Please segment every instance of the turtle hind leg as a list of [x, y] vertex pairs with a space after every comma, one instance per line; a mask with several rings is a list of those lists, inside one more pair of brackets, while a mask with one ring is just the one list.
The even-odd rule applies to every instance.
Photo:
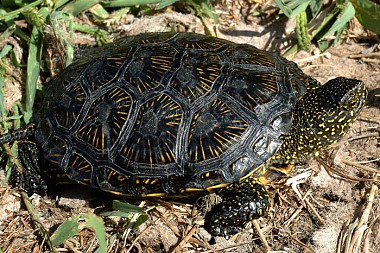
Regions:
[[43, 171], [43, 166], [47, 165], [42, 163], [44, 159], [39, 149], [35, 143], [30, 141], [19, 141], [18, 144], [18, 158], [17, 156], [18, 163], [12, 167], [11, 174], [9, 180], [10, 184], [16, 187], [18, 187], [24, 190], [28, 193], [36, 193], [46, 195], [47, 191], [48, 183], [47, 184], [48, 179]]
[[28, 137], [32, 136], [35, 132], [35, 124], [33, 123], [31, 123], [22, 128], [17, 129], [12, 132], [0, 135], [0, 144], [6, 143], [13, 142], [17, 140], [24, 140]]
[[246, 222], [256, 219], [264, 215], [269, 208], [269, 201], [267, 192], [263, 184], [257, 178], [248, 178], [230, 185], [223, 189], [220, 193], [223, 199], [223, 201], [212, 209], [211, 214], [211, 219], [210, 223], [211, 227], [211, 233], [214, 235], [219, 235], [227, 237], [240, 231]]

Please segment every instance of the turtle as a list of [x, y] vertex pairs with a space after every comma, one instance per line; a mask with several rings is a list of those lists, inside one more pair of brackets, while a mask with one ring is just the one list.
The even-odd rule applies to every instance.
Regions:
[[19, 167], [13, 166], [10, 179], [11, 183], [29, 192], [41, 192], [62, 173], [74, 181], [117, 195], [148, 197], [162, 197], [215, 192], [222, 197], [222, 202], [211, 209], [210, 228], [212, 234], [228, 236], [237, 233], [247, 222], [265, 215], [270, 205], [265, 185], [270, 181], [289, 172], [295, 165], [305, 163], [325, 149], [338, 142], [350, 128], [364, 106], [368, 92], [363, 82], [359, 80], [338, 77], [323, 84], [302, 72], [296, 64], [282, 57], [247, 44], [240, 44], [214, 37], [192, 33], [163, 32], [159, 33], [147, 33], [121, 38], [112, 43], [89, 50], [80, 56], [49, 83], [33, 122], [22, 128], [0, 136], [0, 143], [18, 141], [18, 153]]

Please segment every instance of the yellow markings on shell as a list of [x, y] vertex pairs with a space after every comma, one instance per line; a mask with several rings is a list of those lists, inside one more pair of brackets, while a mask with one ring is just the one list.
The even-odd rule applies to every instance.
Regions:
[[215, 152], [214, 154], [214, 150], [212, 146], [208, 145], [208, 149], [210, 150], [212, 156], [214, 157], [218, 156], [218, 154], [217, 156]]
[[[205, 189], [209, 192], [214, 192], [215, 190], [224, 188], [228, 186], [229, 185], [231, 184], [229, 183], [221, 183], [223, 184], [214, 185], [207, 188]], [[202, 188], [201, 190], [203, 190]]]
[[[231, 136], [233, 136], [239, 138], [240, 136], [241, 135], [228, 131], [224, 131], [225, 133]], [[243, 128], [239, 128], [241, 129], [238, 128], [236, 129], [242, 130], [246, 130]]]
[[181, 192], [197, 192], [201, 192], [205, 190], [201, 188], [186, 188], [184, 189], [183, 190], [183, 191], [181, 189]]
[[[221, 135], [217, 132], [213, 133], [216, 134], [214, 135], [218, 137], [218, 138], [214, 138], [215, 140], [223, 146], [229, 147], [228, 146], [226, 142], [230, 143], [228, 144], [234, 144], [231, 142], [232, 141], [228, 139]], [[222, 139], [223, 140], [225, 141], [223, 143]], [[220, 139], [218, 139], [219, 137]], [[222, 140], [220, 140], [221, 138]]]
[[97, 136], [98, 128], [95, 128], [92, 140], [93, 145], [95, 145], [95, 147], [98, 147], [99, 142], [99, 138], [97, 138]]
[[149, 153], [149, 160], [151, 167], [153, 163], [152, 158], [152, 151], [151, 147], [150, 138], [147, 138]]
[[105, 149], [105, 141], [104, 128], [102, 128], [101, 135], [101, 145], [102, 149]]
[[164, 197], [168, 194], [165, 193], [159, 192], [157, 193], [142, 194], [140, 195], [143, 197]]

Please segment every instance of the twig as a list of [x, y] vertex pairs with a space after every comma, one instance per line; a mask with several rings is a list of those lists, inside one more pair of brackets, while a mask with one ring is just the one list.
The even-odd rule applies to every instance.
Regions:
[[259, 237], [263, 244], [265, 248], [269, 251], [271, 250], [271, 248], [268, 243], [257, 221], [258, 220], [253, 220], [252, 223], [258, 233]]
[[319, 163], [323, 165], [323, 166], [330, 175], [330, 171], [331, 171], [343, 179], [346, 180], [353, 182], [359, 182], [357, 181], [364, 182], [372, 182], [375, 180], [371, 179], [361, 178], [353, 176], [350, 176], [338, 170], [331, 166], [330, 166], [321, 159], [318, 157], [316, 157], [316, 159]]
[[310, 61], [320, 58], [324, 56], [326, 56], [328, 58], [332, 57], [330, 56], [332, 55], [328, 52], [323, 53], [312, 56], [296, 60], [293, 61], [297, 63], [298, 63]]
[[371, 172], [380, 173], [380, 170], [366, 166], [362, 165], [358, 163], [346, 160], [340, 160], [344, 163], [361, 169]]
[[347, 56], [350, 58], [369, 58], [376, 57], [380, 57], [380, 53], [376, 53], [378, 52], [374, 53], [360, 54], [354, 54]]
[[368, 223], [369, 216], [371, 212], [374, 200], [376, 193], [378, 190], [378, 188], [376, 184], [372, 184], [372, 185], [368, 198], [367, 204], [365, 210], [364, 210], [360, 220], [359, 219], [358, 227], [364, 226], [363, 225]]
[[219, 248], [215, 250], [209, 250], [202, 253], [205, 253], [221, 252], [225, 252], [227, 250], [241, 246], [246, 245], [250, 242], [244, 242], [242, 243], [241, 243], [233, 245], [227, 246], [223, 248]]
[[292, 215], [289, 219], [284, 222], [284, 226], [286, 227], [290, 226], [290, 224], [297, 216], [302, 210], [305, 207], [302, 205], [300, 205], [297, 209]]
[[187, 235], [183, 238], [181, 242], [177, 245], [172, 252], [181, 252], [181, 250], [184, 246], [190, 239], [195, 233], [199, 226], [198, 225], [194, 225]]
[[160, 220], [162, 220], [165, 224], [167, 226], [174, 232], [177, 237], [182, 237], [182, 236], [177, 228], [178, 227], [173, 226], [166, 218], [164, 215], [168, 213], [168, 209], [167, 211], [163, 213], [158, 209], [156, 209], [160, 214]]
[[[136, 242], [144, 235], [153, 227], [151, 226], [149, 226], [145, 228], [133, 241], [127, 251], [127, 252], [131, 252], [132, 249]], [[156, 221], [159, 220], [158, 218]]]
[[368, 59], [364, 58], [363, 60], [362, 58], [363, 62], [370, 63], [380, 63], [380, 60], [376, 59]]
[[307, 245], [302, 242], [296, 237], [292, 235], [291, 234], [291, 238], [298, 244], [302, 247], [304, 248], [305, 252], [314, 253], [316, 253], [316, 251], [315, 251]]

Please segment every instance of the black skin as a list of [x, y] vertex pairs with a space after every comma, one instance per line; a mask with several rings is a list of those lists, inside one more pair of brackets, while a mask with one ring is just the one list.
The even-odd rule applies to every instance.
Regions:
[[220, 191], [220, 194], [223, 199], [223, 202], [215, 206], [211, 211], [209, 215], [210, 217], [211, 233], [214, 235], [223, 236], [226, 238], [241, 231], [242, 224], [244, 224], [249, 221], [262, 217], [268, 210], [270, 205], [267, 192], [264, 186], [260, 181], [248, 179], [236, 184], [232, 184]]

